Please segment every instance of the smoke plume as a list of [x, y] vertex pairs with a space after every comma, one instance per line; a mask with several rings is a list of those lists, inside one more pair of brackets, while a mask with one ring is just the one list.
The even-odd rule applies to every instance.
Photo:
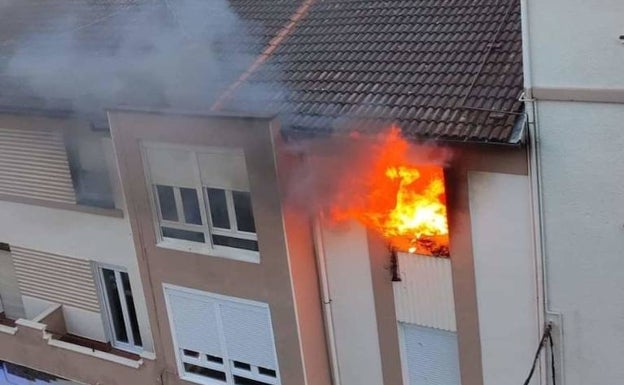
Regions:
[[[66, 109], [85, 114], [101, 113], [103, 108], [125, 105], [194, 110], [207, 110], [216, 95], [235, 79], [252, 61], [261, 42], [255, 40], [248, 32], [248, 25], [233, 10], [227, 0], [128, 0], [52, 1], [17, 0], [0, 3], [0, 19], [10, 22], [13, 18], [24, 19], [22, 23], [13, 23], [12, 34], [0, 27], [0, 48], [5, 59], [0, 59], [0, 71], [19, 86], [20, 92], [30, 98], [26, 104], [31, 104], [33, 95], [40, 107], [48, 109]], [[2, 96], [16, 104], [21, 103], [17, 94]], [[256, 87], [248, 91], [259, 93], [264, 91]]]

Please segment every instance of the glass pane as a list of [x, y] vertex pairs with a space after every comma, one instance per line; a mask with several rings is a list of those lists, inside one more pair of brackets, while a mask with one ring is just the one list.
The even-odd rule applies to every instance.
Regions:
[[233, 191], [232, 193], [235, 211], [238, 230], [242, 231], [255, 233], [256, 230], [254, 220], [251, 203], [250, 193], [248, 192]]
[[173, 238], [195, 242], [203, 243], [205, 242], [205, 238], [203, 233], [191, 231], [183, 230], [176, 229], [167, 227], [161, 227], [162, 231], [163, 237]]
[[249, 240], [231, 237], [216, 235], [212, 235], [213, 244], [217, 245], [230, 247], [254, 251], [258, 251], [258, 242], [253, 240]]
[[221, 189], [207, 188], [207, 191], [210, 209], [212, 222], [212, 226], [219, 228], [230, 229], [230, 223], [228, 213], [226, 197], [225, 190]]
[[174, 192], [173, 187], [168, 186], [156, 185], [159, 200], [162, 219], [174, 221], [178, 221], [178, 216], [175, 203]]
[[107, 297], [108, 303], [108, 308], [116, 340], [124, 343], [128, 343], [127, 333], [123, 318], [123, 314], [117, 284], [114, 271], [109, 269], [102, 269], [102, 273]]
[[128, 310], [128, 315], [130, 319], [131, 327], [135, 346], [142, 346], [142, 342], [140, 334], [136, 312], [128, 274], [124, 272], [120, 272], [125, 297]]
[[262, 367], [258, 367], [258, 370], [260, 374], [273, 377], [276, 377], [276, 371], [271, 369], [269, 369]]
[[234, 376], [234, 383], [237, 385], [270, 385], [267, 383], [251, 379], [238, 376]]
[[201, 215], [200, 213], [197, 192], [195, 189], [184, 188], [180, 188], [182, 202], [185, 218], [186, 223], [201, 225], [202, 223]]
[[190, 364], [184, 362], [184, 368], [185, 372], [194, 374], [214, 379], [225, 382], [226, 380], [226, 376], [224, 372], [219, 371]]

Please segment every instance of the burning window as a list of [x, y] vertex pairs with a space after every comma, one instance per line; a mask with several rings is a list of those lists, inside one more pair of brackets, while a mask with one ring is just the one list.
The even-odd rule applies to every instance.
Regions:
[[355, 220], [380, 234], [389, 242], [390, 246], [400, 251], [437, 256], [449, 256], [449, 237], [443, 168], [439, 165], [427, 164], [425, 159], [419, 159], [410, 154], [417, 150], [401, 137], [398, 129], [394, 129], [382, 136], [380, 141], [367, 150], [370, 154], [368, 168], [360, 171], [361, 175], [350, 175], [342, 182], [346, 187], [342, 189], [350, 196], [337, 199], [330, 209], [331, 218], [336, 221]]

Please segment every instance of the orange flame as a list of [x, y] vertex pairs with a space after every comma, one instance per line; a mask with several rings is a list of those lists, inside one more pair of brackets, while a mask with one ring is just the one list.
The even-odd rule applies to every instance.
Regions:
[[375, 148], [374, 161], [366, 175], [356, 176], [348, 176], [357, 178], [361, 189], [366, 190], [358, 197], [353, 196], [346, 204], [332, 206], [331, 215], [334, 221], [356, 220], [381, 234], [396, 249], [413, 253], [441, 256], [449, 256], [449, 240], [443, 169], [439, 166], [413, 164], [407, 157], [411, 146], [401, 137], [398, 128], [394, 128], [382, 138], [380, 148]]

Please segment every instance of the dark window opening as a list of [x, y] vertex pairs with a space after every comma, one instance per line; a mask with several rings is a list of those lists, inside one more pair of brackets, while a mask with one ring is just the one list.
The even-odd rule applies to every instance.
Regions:
[[185, 230], [176, 229], [167, 227], [161, 227], [163, 237], [173, 238], [195, 242], [203, 243], [205, 242], [205, 238], [203, 233]]
[[230, 229], [230, 223], [227, 205], [226, 193], [225, 190], [212, 188], [207, 188], [207, 192], [212, 222], [212, 225], [217, 228]]
[[207, 360], [210, 362], [219, 363], [219, 364], [223, 364], [223, 359], [219, 357], [211, 355], [206, 355]]
[[174, 191], [173, 187], [167, 186], [157, 185], [156, 187], [157, 189], [158, 199], [160, 207], [161, 216], [163, 220], [178, 221], [178, 215], [176, 207]]
[[104, 282], [108, 303], [108, 307], [112, 324], [113, 331], [115, 335], [116, 340], [124, 343], [128, 343], [128, 336], [123, 317], [123, 311], [119, 295], [119, 290], [114, 271], [109, 269], [102, 269], [102, 273], [104, 278]]
[[186, 223], [201, 225], [202, 223], [197, 193], [195, 189], [184, 188], [180, 188], [180, 192], [181, 196], [185, 219]]
[[142, 340], [140, 335], [140, 331], [133, 298], [128, 275], [126, 272], [120, 272], [126, 303], [128, 311], [128, 315], [130, 320], [131, 328], [134, 340], [134, 346], [142, 346]]
[[277, 376], [276, 371], [271, 369], [260, 367], [258, 367], [258, 370], [260, 374], [268, 376], [275, 377]]
[[77, 204], [111, 209], [115, 208], [115, 204], [110, 180], [103, 148], [101, 144], [102, 136], [90, 137], [75, 137], [71, 135], [66, 138], [66, 146], [68, 163], [76, 198]]
[[184, 368], [185, 372], [194, 374], [222, 381], [226, 381], [226, 374], [223, 372], [203, 367], [191, 364], [184, 363]]
[[270, 385], [267, 383], [263, 382], [246, 378], [238, 376], [234, 376], [234, 383], [237, 385]]
[[199, 358], [199, 354], [201, 354], [198, 352], [186, 349], [183, 349], [183, 352], [185, 356], [196, 358]]
[[251, 371], [251, 365], [249, 364], [238, 361], [233, 361], [233, 364], [235, 368], [242, 369], [246, 370]]
[[235, 211], [237, 226], [238, 230], [248, 232], [255, 233], [256, 231], [252, 209], [251, 202], [251, 197], [249, 192], [233, 191], [232, 194]]
[[258, 242], [254, 240], [250, 240], [231, 237], [218, 235], [212, 235], [212, 240], [215, 245], [224, 246], [242, 249], [254, 251], [258, 251]]

